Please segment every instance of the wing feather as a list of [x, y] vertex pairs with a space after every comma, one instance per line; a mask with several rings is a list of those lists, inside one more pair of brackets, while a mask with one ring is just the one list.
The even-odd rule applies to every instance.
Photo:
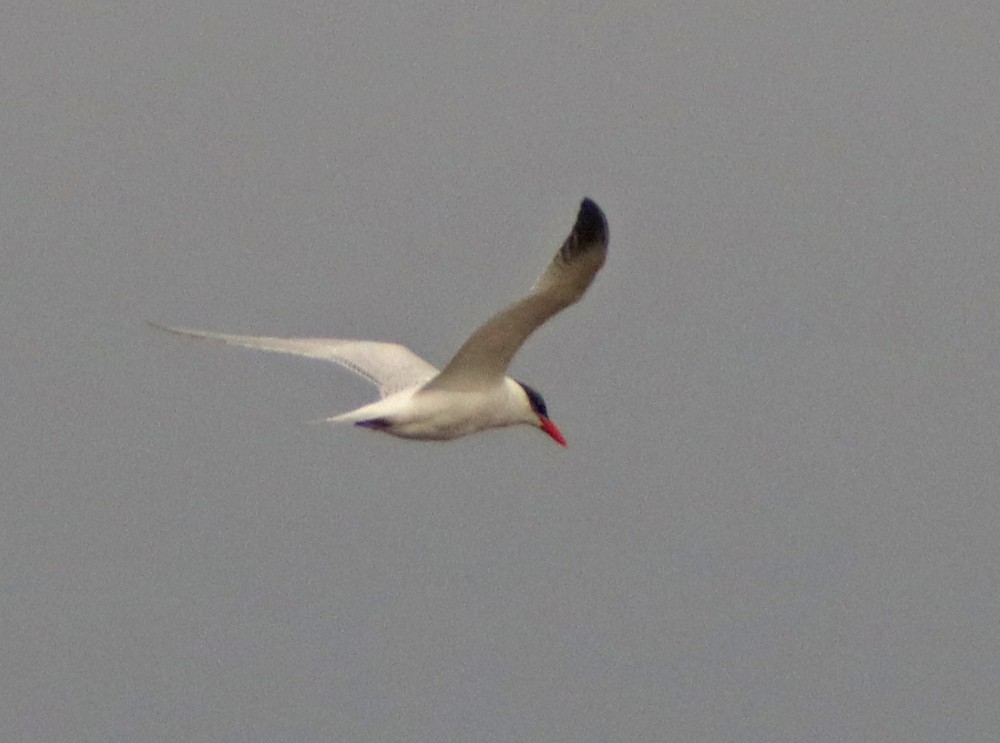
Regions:
[[533, 286], [529, 294], [495, 315], [472, 334], [438, 376], [426, 387], [436, 389], [460, 389], [475, 388], [484, 382], [501, 379], [517, 351], [533, 331], [554, 315], [582, 298], [607, 258], [608, 230], [606, 219], [600, 208], [591, 199], [583, 199], [574, 227], [545, 271]]
[[287, 354], [334, 362], [368, 380], [379, 388], [380, 395], [384, 397], [411, 386], [425, 383], [439, 373], [436, 368], [400, 344], [346, 339], [310, 338], [284, 338], [227, 334], [150, 324], [154, 327], [180, 336], [217, 342], [260, 350]]

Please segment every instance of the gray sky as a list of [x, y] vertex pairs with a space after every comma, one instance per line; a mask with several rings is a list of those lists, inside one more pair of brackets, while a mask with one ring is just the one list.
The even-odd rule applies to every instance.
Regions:
[[[7, 741], [741, 741], [995, 741], [1000, 733], [1000, 356], [996, 339], [1000, 315], [1000, 12], [993, 3], [661, 2], [603, 4], [140, 2], [21, 3], [0, 24], [3, 177], [0, 181], [0, 308], [4, 319], [2, 461], [0, 739]], [[584, 301], [536, 333], [515, 361], [513, 373], [539, 389], [571, 445], [566, 451], [529, 428], [490, 432], [447, 444], [424, 444], [306, 422], [352, 408], [373, 395], [360, 379], [318, 362], [187, 343], [146, 328], [144, 319], [216, 330], [399, 340], [441, 365], [480, 321], [526, 290], [560, 244], [585, 194], [605, 208], [612, 231], [611, 258]]]

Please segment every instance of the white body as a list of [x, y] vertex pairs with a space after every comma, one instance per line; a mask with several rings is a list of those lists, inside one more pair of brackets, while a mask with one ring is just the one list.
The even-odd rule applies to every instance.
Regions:
[[419, 387], [412, 387], [346, 413], [325, 419], [329, 422], [347, 422], [356, 423], [376, 419], [387, 419], [390, 425], [383, 430], [401, 438], [437, 440], [449, 440], [487, 429], [522, 424], [537, 425], [538, 417], [531, 408], [528, 398], [519, 383], [505, 376], [500, 384], [474, 391], [423, 390]]

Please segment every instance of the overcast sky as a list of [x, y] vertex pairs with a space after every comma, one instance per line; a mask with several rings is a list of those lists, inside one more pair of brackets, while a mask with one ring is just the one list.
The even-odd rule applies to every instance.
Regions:
[[[995, 3], [781, 1], [554, 3], [88, 1], [16, 3], [1, 23], [0, 309], [4, 339], [0, 434], [0, 740], [9, 741], [736, 742], [985, 741], [1000, 737], [1000, 208], [1000, 10]], [[440, 366], [477, 325], [528, 288], [566, 235], [584, 195], [603, 206], [612, 231], [609, 260], [585, 299], [536, 333], [515, 360], [512, 373], [541, 391], [570, 448], [527, 428], [493, 431], [445, 444], [410, 442], [348, 427], [309, 424], [373, 399], [364, 381], [325, 363], [189, 342], [151, 330], [145, 320], [223, 331], [399, 340]]]

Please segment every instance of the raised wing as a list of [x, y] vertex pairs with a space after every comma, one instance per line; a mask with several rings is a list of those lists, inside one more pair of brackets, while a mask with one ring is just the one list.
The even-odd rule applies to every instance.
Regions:
[[163, 326], [150, 323], [154, 327], [180, 336], [217, 342], [260, 350], [282, 353], [334, 362], [367, 379], [379, 388], [380, 395], [384, 397], [411, 386], [425, 383], [436, 375], [438, 370], [405, 347], [399, 344], [357, 340], [314, 338], [284, 338], [235, 335]]
[[548, 267], [532, 288], [528, 295], [494, 316], [472, 334], [440, 374], [426, 387], [430, 389], [474, 389], [485, 383], [501, 379], [517, 351], [533, 331], [556, 313], [580, 300], [605, 262], [608, 243], [608, 229], [605, 216], [596, 203], [589, 199], [583, 199], [574, 227]]

